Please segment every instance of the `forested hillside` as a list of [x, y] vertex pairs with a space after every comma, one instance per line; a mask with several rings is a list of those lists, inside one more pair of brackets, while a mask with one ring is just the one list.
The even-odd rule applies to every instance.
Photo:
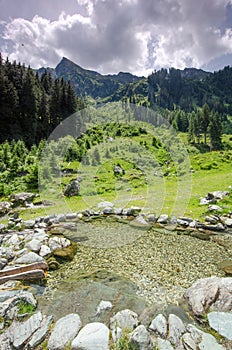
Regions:
[[83, 108], [83, 102], [78, 99], [70, 82], [59, 78], [53, 79], [50, 73], [45, 72], [40, 76], [30, 68], [16, 62], [4, 61], [0, 54], [0, 127], [1, 131], [0, 136], [0, 141], [18, 139], [24, 140], [28, 147], [34, 144], [36, 144], [42, 139], [46, 139], [54, 128], [64, 119], [79, 109]]

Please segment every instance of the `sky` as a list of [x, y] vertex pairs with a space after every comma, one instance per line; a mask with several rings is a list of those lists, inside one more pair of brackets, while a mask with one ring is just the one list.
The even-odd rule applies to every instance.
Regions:
[[0, 0], [0, 51], [5, 58], [30, 65], [34, 68], [45, 67], [55, 67], [64, 56], [85, 68], [95, 70], [103, 74], [116, 73], [123, 71], [146, 76], [155, 70], [172, 67], [182, 69], [189, 67], [201, 68], [210, 71], [214, 71], [222, 68], [226, 65], [232, 65], [232, 0]]

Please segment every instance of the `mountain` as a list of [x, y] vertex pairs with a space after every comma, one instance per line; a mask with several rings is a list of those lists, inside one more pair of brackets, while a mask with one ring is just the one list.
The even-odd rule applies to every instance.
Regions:
[[[180, 108], [188, 112], [198, 107], [202, 107], [206, 102], [210, 108], [221, 113], [232, 115], [232, 68], [228, 66], [222, 70], [213, 73], [194, 68], [186, 68], [182, 70], [173, 68], [154, 71], [148, 78], [136, 76], [130, 73], [121, 72], [116, 74], [103, 75], [95, 71], [85, 69], [76, 64], [64, 57], [55, 68], [45, 68], [54, 78], [62, 78], [70, 81], [78, 97], [95, 99], [98, 102], [127, 101], [153, 107], [157, 109], [167, 109], [172, 110], [176, 108]], [[46, 70], [42, 68], [38, 71], [40, 75]]]
[[64, 57], [63, 57], [59, 64], [57, 65], [55, 69], [49, 68], [41, 68], [37, 71], [41, 74], [46, 70], [51, 73], [52, 77], [64, 78], [66, 80], [70, 80], [78, 96], [82, 97], [89, 96], [95, 99], [101, 98], [102, 99], [107, 97], [115, 93], [118, 89], [124, 85], [137, 82], [143, 78], [127, 73], [121, 72], [116, 75], [102, 75], [95, 71], [85, 69], [74, 63], [70, 60]]

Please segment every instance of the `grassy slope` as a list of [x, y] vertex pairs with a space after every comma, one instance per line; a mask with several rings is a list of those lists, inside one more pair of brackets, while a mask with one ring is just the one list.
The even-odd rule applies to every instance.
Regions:
[[[141, 170], [134, 165], [134, 157], [139, 155], [143, 158], [147, 156], [146, 161], [148, 164], [153, 156], [157, 159], [162, 160], [163, 155], [160, 149], [152, 149], [151, 144], [151, 137], [148, 135], [142, 135], [134, 138], [135, 144], [129, 139], [117, 139], [112, 145], [106, 144], [101, 145], [99, 149], [101, 160], [101, 164], [91, 165], [94, 148], [89, 152], [90, 165], [81, 165], [77, 162], [72, 162], [68, 167], [78, 171], [78, 176], [82, 177], [81, 188], [81, 196], [65, 199], [47, 191], [45, 198], [56, 202], [57, 205], [45, 208], [24, 210], [20, 215], [25, 218], [32, 218], [41, 215], [82, 210], [88, 208], [96, 208], [99, 201], [114, 201], [116, 207], [129, 207], [133, 205], [144, 207], [144, 212], [163, 213], [178, 215], [184, 215], [199, 219], [207, 213], [207, 206], [200, 206], [199, 201], [200, 197], [204, 197], [208, 192], [219, 190], [227, 190], [232, 185], [231, 178], [232, 151], [229, 150], [225, 151], [200, 154], [195, 147], [191, 147], [190, 157], [191, 167], [193, 171], [185, 185], [184, 176], [178, 177], [174, 175], [174, 166], [170, 164], [169, 169], [170, 176], [164, 177], [148, 177], [146, 171], [149, 168], [144, 167], [145, 175], [143, 175]], [[122, 177], [115, 177], [112, 169], [118, 162], [126, 172]], [[232, 201], [230, 197], [221, 202], [225, 212], [231, 211], [231, 207]], [[57, 189], [61, 190], [71, 179], [76, 178], [76, 171], [73, 175], [62, 177], [62, 185]], [[141, 149], [137, 146], [140, 141], [144, 142], [145, 138], [147, 143], [147, 147], [144, 154], [140, 153]], [[111, 159], [105, 157], [106, 149], [110, 150]], [[167, 166], [164, 164], [162, 170], [164, 172]], [[229, 137], [224, 141], [229, 142]]]

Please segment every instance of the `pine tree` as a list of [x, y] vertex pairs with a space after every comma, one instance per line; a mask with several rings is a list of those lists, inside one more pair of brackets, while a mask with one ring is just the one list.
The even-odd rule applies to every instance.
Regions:
[[204, 134], [204, 143], [206, 144], [207, 137], [207, 133], [210, 120], [211, 116], [211, 114], [209, 106], [205, 103], [202, 108], [201, 118], [202, 118], [201, 122], [202, 128], [202, 130]]
[[210, 138], [210, 149], [213, 150], [217, 150], [221, 149], [222, 145], [222, 123], [218, 113], [214, 113], [216, 114], [212, 114], [210, 120], [208, 128], [208, 130]]

